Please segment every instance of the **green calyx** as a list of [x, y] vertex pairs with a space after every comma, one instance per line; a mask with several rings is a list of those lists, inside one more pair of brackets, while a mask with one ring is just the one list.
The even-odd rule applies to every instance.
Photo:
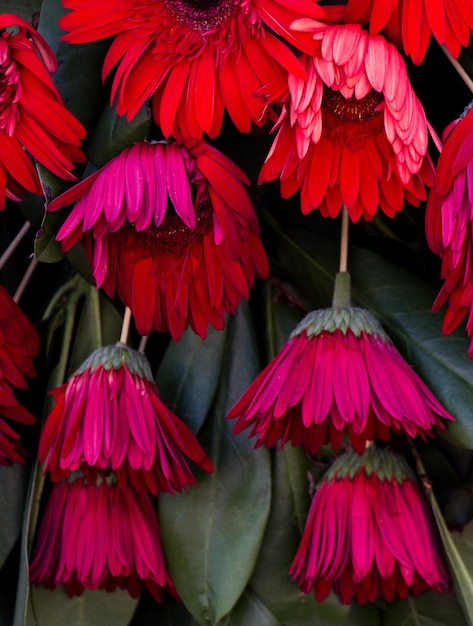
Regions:
[[150, 365], [144, 354], [132, 349], [125, 344], [119, 342], [113, 345], [101, 347], [91, 353], [74, 374], [79, 375], [89, 369], [94, 372], [99, 366], [108, 371], [112, 369], [118, 370], [122, 367], [126, 367], [131, 374], [136, 374], [142, 378], [146, 378], [153, 383], [153, 377]]
[[375, 317], [365, 309], [351, 306], [350, 295], [350, 276], [348, 272], [341, 272], [336, 275], [332, 307], [310, 312], [299, 324], [291, 334], [291, 338], [298, 335], [305, 333], [308, 339], [325, 332], [333, 333], [339, 329], [345, 335], [349, 329], [357, 337], [364, 333], [380, 338], [383, 342], [390, 342], [390, 340]]
[[352, 448], [336, 459], [324, 476], [323, 481], [330, 481], [344, 478], [348, 476], [351, 480], [362, 471], [369, 477], [374, 472], [380, 481], [391, 481], [395, 480], [400, 484], [406, 480], [415, 481], [414, 473], [406, 461], [403, 457], [387, 449], [380, 449], [373, 443], [368, 447], [363, 455], [358, 455]]
[[365, 309], [351, 306], [346, 306], [342, 307], [333, 307], [310, 312], [299, 324], [291, 334], [291, 338], [305, 332], [309, 339], [324, 332], [334, 333], [338, 329], [345, 335], [349, 329], [357, 338], [364, 333], [380, 338], [383, 342], [390, 342], [389, 338], [384, 331], [378, 321], [370, 312]]

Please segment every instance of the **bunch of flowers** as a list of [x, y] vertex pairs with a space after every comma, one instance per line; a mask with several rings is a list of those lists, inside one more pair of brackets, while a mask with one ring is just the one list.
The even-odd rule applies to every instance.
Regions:
[[[303, 0], [62, 0], [62, 44], [106, 46], [99, 77], [119, 118], [111, 128], [133, 128], [125, 145], [114, 144], [98, 170], [92, 162], [83, 170], [86, 130], [68, 109], [50, 74], [61, 65], [38, 30], [14, 14], [0, 15], [0, 210], [13, 201], [28, 213], [39, 197], [47, 209], [38, 239], [46, 232], [57, 257], [65, 254], [98, 289], [126, 313], [120, 342], [92, 350], [71, 376], [70, 338], [82, 325], [67, 315], [78, 308], [61, 292], [67, 313], [51, 322], [45, 350], [50, 357], [58, 325], [66, 328], [53, 390], [54, 405], [44, 420], [37, 450], [50, 498], [42, 509], [29, 567], [30, 582], [53, 590], [62, 584], [70, 597], [88, 590], [127, 590], [134, 599], [146, 588], [159, 604], [170, 594], [180, 600], [181, 587], [170, 578], [156, 502], [199, 487], [196, 475], [214, 473], [214, 465], [188, 426], [163, 402], [144, 351], [148, 334], [159, 332], [164, 346], [193, 333], [205, 343], [211, 328], [221, 331], [260, 278], [266, 280], [271, 273], [253, 198], [265, 199], [251, 188], [252, 179], [221, 150], [220, 138], [228, 127], [259, 138], [267, 131], [276, 134], [254, 180], [259, 185], [275, 181], [283, 199], [297, 195], [303, 219], [342, 218], [341, 257], [332, 307], [309, 311], [275, 355], [239, 399], [234, 398], [233, 371], [228, 376], [233, 405], [222, 424], [223, 403], [206, 397], [217, 459], [244, 472], [245, 458], [228, 443], [230, 427], [236, 436], [248, 430], [257, 447], [299, 446], [309, 458], [341, 451], [319, 484], [288, 575], [320, 603], [334, 590], [344, 603], [390, 602], [430, 590], [441, 592], [452, 586], [427, 502], [407, 461], [382, 444], [407, 449], [418, 436], [425, 443], [456, 420], [401, 354], [373, 312], [352, 304], [347, 259], [349, 222], [370, 222], [374, 229], [406, 208], [427, 202], [426, 237], [432, 251], [441, 257], [443, 286], [432, 308], [447, 304], [442, 332], [451, 333], [465, 317], [473, 357], [472, 221], [473, 217], [473, 112], [471, 108], [446, 129], [442, 147], [410, 82], [406, 59], [422, 65], [431, 41], [443, 46], [448, 56], [457, 58], [473, 32], [473, 10], [467, 0], [347, 0], [339, 5]], [[0, 286], [0, 465], [25, 461], [26, 453], [11, 422], [33, 424], [36, 420], [14, 395], [34, 373], [32, 361], [39, 349], [39, 335], [13, 299]], [[184, 604], [191, 610], [206, 604], [198, 623], [220, 623], [232, 608], [227, 587], [219, 611], [211, 604], [226, 573], [221, 567], [212, 582], [194, 575], [194, 596], [183, 584]], [[224, 517], [218, 498], [240, 480], [212, 482], [212, 525]], [[244, 588], [252, 574], [237, 566], [234, 579], [246, 611]], [[227, 339], [223, 339], [223, 381], [232, 367], [245, 371], [246, 363], [226, 359]], [[234, 554], [235, 539], [216, 529], [221, 552]], [[130, 318], [142, 342], [138, 351], [127, 345]], [[429, 153], [429, 131], [442, 151], [436, 167]], [[95, 318], [101, 329], [103, 311], [96, 305]], [[198, 496], [193, 500], [200, 513], [206, 505]]]

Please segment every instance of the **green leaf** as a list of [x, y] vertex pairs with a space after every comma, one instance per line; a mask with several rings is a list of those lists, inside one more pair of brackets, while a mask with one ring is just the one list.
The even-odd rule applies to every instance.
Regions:
[[34, 24], [35, 20], [38, 16], [39, 12], [41, 8], [42, 0], [2, 0], [0, 3], [0, 13], [12, 13], [22, 18], [29, 24]]
[[89, 286], [79, 319], [68, 370], [71, 375], [84, 361], [91, 353], [101, 346], [114, 344], [119, 340], [122, 323], [122, 316], [111, 302], [94, 287]]
[[242, 595], [232, 611], [229, 615], [219, 622], [218, 626], [283, 626], [281, 622], [275, 618], [263, 603], [250, 590], [246, 590]]
[[332, 626], [344, 624], [349, 608], [342, 605], [336, 596], [332, 595], [323, 603], [317, 603], [312, 594], [302, 594], [296, 582], [291, 580], [288, 571], [298, 547], [310, 504], [308, 473], [314, 466], [300, 448], [292, 448], [287, 444], [279, 451], [273, 451], [273, 467], [271, 509], [262, 547], [250, 584], [250, 588], [274, 616], [287, 626]]
[[116, 111], [116, 107], [105, 106], [100, 117], [89, 138], [87, 149], [87, 156], [96, 168], [100, 168], [124, 149], [137, 142], [145, 140], [148, 136], [152, 127], [151, 114], [148, 105], [144, 104], [129, 123], [125, 116], [119, 116]]
[[31, 591], [33, 612], [35, 620], [35, 626], [82, 626], [127, 626], [131, 621], [139, 599], [132, 599], [128, 593], [118, 589], [112, 593], [100, 590], [96, 591], [85, 590], [82, 596], [68, 597], [62, 586], [51, 591], [43, 587], [33, 587]]
[[195, 434], [199, 431], [213, 403], [219, 384], [219, 378], [226, 347], [225, 343], [227, 328], [219, 332], [209, 327], [208, 338], [204, 341], [190, 329], [186, 330], [179, 342], [171, 342], [167, 349], [156, 376], [156, 382], [162, 399], [191, 429]]
[[473, 626], [473, 521], [466, 527], [461, 534], [457, 533], [450, 533], [446, 525], [435, 497], [431, 490], [429, 497], [432, 508], [449, 564], [456, 593], [463, 610], [466, 621], [469, 626]]
[[397, 600], [383, 613], [383, 626], [444, 626], [451, 624], [457, 626], [466, 626], [467, 623], [457, 602], [453, 596], [448, 593], [441, 594], [433, 592], [427, 592], [417, 597], [411, 595], [405, 600]]
[[[160, 495], [160, 520], [165, 551], [171, 576], [186, 607], [201, 625], [215, 624], [233, 608], [251, 576], [261, 543], [269, 511], [270, 497], [270, 473], [269, 454], [265, 449], [254, 450], [250, 441], [244, 436], [234, 436], [231, 431], [232, 425], [224, 416], [256, 375], [259, 368], [254, 348], [255, 340], [247, 304], [243, 302], [235, 316], [229, 320], [226, 333], [221, 335], [224, 345], [224, 354], [217, 396], [211, 411], [201, 431], [201, 442], [214, 464], [215, 474], [197, 474], [198, 483], [186, 493], [178, 496]], [[182, 406], [183, 411], [191, 411], [193, 406]]]
[[73, 45], [61, 42], [60, 37], [65, 34], [58, 24], [59, 19], [67, 12], [64, 8], [61, 0], [43, 0], [42, 5], [38, 30], [46, 40], [58, 59], [58, 68], [52, 77], [55, 84], [63, 97], [66, 107], [79, 119], [89, 132], [97, 119], [106, 97], [102, 84], [101, 73], [104, 58], [110, 44], [109, 39], [87, 44]]
[[[359, 248], [351, 248], [349, 255], [349, 269], [352, 279], [352, 295], [353, 303], [368, 309], [378, 317], [404, 357], [427, 384], [439, 400], [458, 421], [447, 424], [447, 436], [458, 445], [473, 449], [473, 363], [467, 356], [469, 342], [461, 329], [446, 338], [441, 331], [442, 314], [431, 314], [430, 310], [436, 295], [436, 289], [427, 282], [372, 252]], [[333, 278], [337, 270], [337, 257], [332, 243], [312, 233], [295, 229], [285, 231], [275, 229], [277, 250], [299, 287], [310, 296], [314, 307], [330, 307]]]
[[286, 302], [277, 300], [278, 295], [275, 288], [269, 282], [265, 282], [263, 288], [264, 296], [264, 302], [263, 309], [264, 311], [262, 332], [266, 347], [266, 354], [268, 362], [274, 358], [280, 351], [294, 329], [303, 317], [303, 313]]
[[197, 626], [197, 622], [193, 618], [184, 605], [168, 595], [164, 599], [163, 603], [158, 605], [149, 595], [142, 597], [130, 626]]
[[25, 499], [27, 487], [28, 469], [25, 465], [12, 464], [14, 465], [0, 467], [0, 511], [2, 511], [0, 518], [0, 570], [3, 566], [5, 561], [16, 542], [20, 534]]
[[385, 626], [380, 609], [374, 604], [359, 605], [357, 602], [353, 602], [350, 606], [349, 612], [346, 621], [344, 622], [344, 626]]

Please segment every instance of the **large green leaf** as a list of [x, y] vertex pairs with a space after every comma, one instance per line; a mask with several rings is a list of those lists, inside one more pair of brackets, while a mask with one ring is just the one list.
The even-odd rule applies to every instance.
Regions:
[[0, 13], [12, 13], [22, 18], [29, 24], [34, 24], [41, 8], [42, 0], [0, 0]]
[[431, 492], [430, 499], [435, 518], [449, 563], [455, 589], [458, 599], [462, 606], [465, 618], [469, 626], [473, 626], [473, 522], [471, 522], [464, 528], [462, 533], [450, 533], [446, 525], [434, 495]]
[[[227, 333], [221, 335], [224, 346], [224, 356], [219, 381], [219, 389], [209, 416], [200, 432], [202, 444], [212, 460], [216, 471], [212, 475], [198, 473], [198, 483], [186, 493], [178, 496], [161, 495], [159, 508], [164, 547], [171, 575], [186, 606], [201, 625], [215, 624], [231, 610], [246, 586], [255, 565], [268, 515], [270, 500], [270, 472], [269, 453], [263, 449], [255, 451], [246, 436], [234, 436], [231, 431], [232, 424], [224, 418], [226, 413], [258, 372], [258, 360], [254, 349], [255, 339], [247, 304], [243, 303], [235, 316], [228, 321]], [[191, 405], [181, 407], [184, 412], [192, 412]]]
[[28, 468], [23, 465], [14, 464], [6, 467], [0, 467], [0, 511], [2, 512], [0, 518], [0, 569], [2, 568], [5, 561], [16, 542], [20, 534], [27, 486], [28, 472]]
[[229, 615], [219, 622], [218, 626], [284, 626], [271, 613], [256, 595], [247, 589], [242, 595], [232, 611]]
[[[447, 337], [443, 336], [441, 330], [442, 314], [431, 314], [430, 310], [436, 295], [436, 289], [427, 282], [376, 254], [363, 248], [351, 248], [349, 255], [349, 268], [352, 278], [352, 295], [353, 303], [371, 310], [379, 319], [406, 359], [423, 379], [442, 403], [458, 421], [448, 424], [448, 436], [458, 445], [473, 448], [473, 362], [469, 360], [467, 354], [469, 342], [461, 330]], [[311, 298], [314, 307], [330, 306], [333, 278], [337, 270], [338, 257], [334, 243], [309, 232], [296, 229], [284, 231], [275, 226], [275, 234], [277, 249], [281, 259], [299, 288]]]
[[292, 448], [288, 444], [279, 451], [274, 451], [273, 460], [271, 511], [261, 551], [249, 587], [271, 612], [278, 619], [287, 626], [333, 626], [343, 624], [349, 609], [341, 604], [336, 596], [332, 595], [322, 604], [316, 602], [312, 594], [303, 594], [296, 583], [291, 580], [288, 571], [298, 547], [310, 503], [307, 475], [312, 464], [300, 448]]
[[186, 330], [179, 342], [171, 342], [165, 354], [156, 376], [156, 381], [163, 401], [190, 426], [194, 433], [198, 432], [204, 421], [213, 403], [218, 386], [226, 345], [225, 341], [227, 329], [220, 331], [209, 328], [208, 338], [204, 341], [190, 329]]
[[87, 148], [87, 156], [96, 168], [100, 168], [124, 149], [136, 142], [142, 141], [148, 137], [152, 126], [151, 115], [148, 105], [144, 104], [130, 122], [123, 116], [117, 114], [115, 106], [111, 107], [107, 104], [103, 109], [102, 113], [89, 137]]
[[93, 591], [85, 590], [82, 596], [68, 597], [63, 588], [59, 587], [52, 591], [42, 587], [33, 587], [31, 591], [33, 612], [36, 626], [126, 626], [130, 623], [136, 608], [138, 600], [131, 598], [127, 591], [118, 590], [111, 593], [104, 591]]
[[395, 601], [383, 614], [383, 626], [444, 626], [448, 625], [463, 626], [467, 626], [461, 610], [455, 598], [448, 593], [440, 594], [433, 592], [427, 592], [418, 597], [410, 596], [405, 601], [399, 600]]

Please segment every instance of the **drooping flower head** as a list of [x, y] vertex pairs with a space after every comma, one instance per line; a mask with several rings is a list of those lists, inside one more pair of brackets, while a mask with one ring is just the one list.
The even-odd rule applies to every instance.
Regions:
[[226, 313], [234, 313], [243, 296], [247, 298], [257, 276], [266, 277], [268, 272], [267, 259], [261, 243], [259, 226], [252, 204], [244, 186], [248, 181], [242, 171], [219, 151], [202, 140], [183, 143], [139, 143], [125, 150], [96, 173], [55, 200], [49, 208], [53, 210], [79, 199], [57, 236], [66, 252], [78, 241], [82, 239], [97, 284], [111, 297], [116, 293], [133, 312], [139, 333], [146, 335], [153, 329], [163, 332], [169, 331], [177, 341], [188, 324], [203, 338], [207, 337], [208, 323], [219, 329], [223, 328]]
[[153, 96], [153, 111], [155, 120], [167, 138], [179, 130], [187, 137], [200, 138], [205, 131], [211, 137], [217, 136], [226, 109], [240, 132], [249, 132], [251, 122], [261, 123], [264, 116], [264, 102], [254, 93], [267, 82], [280, 78], [287, 69], [298, 75], [303, 75], [303, 70], [287, 46], [269, 30], [268, 26], [292, 43], [311, 45], [309, 37], [292, 32], [289, 26], [301, 13], [317, 19], [323, 15], [323, 10], [312, 0], [230, 0], [123, 0], [119, 5], [113, 0], [64, 0], [64, 6], [72, 11], [60, 20], [60, 25], [70, 33], [62, 38], [69, 43], [84, 43], [116, 35], [105, 60], [103, 70], [104, 80], [116, 66], [112, 87], [112, 100], [117, 96], [117, 111], [131, 119], [147, 98]]
[[473, 173], [473, 109], [470, 105], [461, 118], [448, 127], [446, 140], [437, 165], [436, 185], [429, 195], [426, 214], [426, 236], [431, 249], [442, 257], [441, 273], [444, 283], [432, 309], [436, 312], [447, 301], [447, 307], [442, 328], [443, 334], [450, 334], [467, 317], [466, 329], [470, 341], [469, 356], [473, 359]]
[[320, 26], [309, 20], [299, 20], [294, 27], [314, 31], [314, 37], [321, 45], [313, 55], [300, 57], [309, 77], [305, 79], [290, 73], [285, 94], [278, 88], [272, 96], [268, 85], [269, 98], [285, 100], [277, 126], [279, 130], [261, 171], [258, 182], [262, 183], [280, 177], [282, 196], [288, 197], [300, 189], [303, 214], [319, 208], [323, 216], [336, 217], [345, 204], [352, 220], [371, 219], [379, 208], [390, 217], [401, 210], [405, 200], [416, 206], [426, 198], [425, 185], [433, 185], [433, 168], [427, 152], [428, 134], [425, 113], [409, 82], [404, 61], [394, 46], [379, 35], [370, 35], [357, 24]]
[[473, 6], [469, 0], [450, 0], [432, 3], [428, 0], [348, 0], [344, 19], [348, 22], [369, 24], [371, 32], [376, 33], [382, 31], [385, 36], [404, 50], [405, 54], [410, 56], [415, 64], [421, 65], [432, 37], [440, 44], [445, 46], [454, 58], [458, 57], [462, 46], [468, 46], [473, 26]]
[[305, 593], [313, 592], [318, 602], [323, 601], [333, 587], [346, 605], [356, 598], [361, 605], [381, 597], [391, 603], [396, 597], [406, 599], [410, 590], [415, 596], [429, 589], [442, 592], [449, 587], [449, 578], [434, 530], [432, 516], [410, 468], [402, 457], [386, 450], [381, 450], [372, 445], [362, 457], [350, 450], [339, 457], [325, 475], [314, 496], [301, 542], [289, 571]]
[[196, 482], [187, 459], [204, 471], [213, 472], [212, 464], [188, 427], [161, 402], [146, 356], [121, 344], [97, 349], [66, 383], [53, 391], [56, 402], [43, 427], [39, 447], [39, 458], [44, 465], [44, 472], [49, 471], [53, 482], [68, 477], [78, 469], [91, 481], [99, 474], [106, 475], [113, 470], [121, 487], [125, 489], [129, 486], [138, 491], [163, 492], [180, 492]]
[[[85, 131], [81, 124], [65, 107], [61, 97], [50, 76], [57, 66], [56, 58], [43, 38], [29, 25], [20, 18], [11, 14], [1, 14], [0, 19], [0, 210], [4, 209], [5, 197], [18, 201], [25, 190], [38, 194], [42, 194], [39, 178], [28, 153], [53, 173], [63, 179], [74, 180], [74, 164], [86, 160], [80, 149], [81, 140], [85, 137]], [[18, 28], [16, 34], [6, 29], [12, 27]]]
[[161, 540], [158, 517], [148, 494], [121, 489], [115, 484], [109, 484], [105, 481], [99, 486], [84, 483], [82, 479], [77, 479], [70, 484], [65, 481], [54, 484], [38, 533], [33, 551], [30, 569], [30, 581], [36, 585], [44, 585], [51, 589], [63, 584], [69, 596], [82, 594], [84, 589], [104, 589], [111, 592], [117, 588], [126, 589], [132, 597], [137, 597], [145, 586], [157, 602], [162, 602], [164, 590], [177, 594], [167, 571]]
[[310, 454], [316, 454], [322, 445], [330, 443], [335, 450], [342, 445], [345, 432], [358, 453], [362, 453], [367, 441], [375, 439], [388, 440], [391, 432], [426, 438], [434, 426], [444, 428], [441, 419], [453, 419], [404, 360], [375, 318], [366, 310], [353, 307], [334, 307], [310, 312], [296, 328], [280, 352], [258, 376], [228, 414], [229, 419], [238, 418], [232, 432], [237, 434], [251, 426], [249, 437], [257, 436], [255, 447], [290, 443], [294, 446], [301, 445]]

